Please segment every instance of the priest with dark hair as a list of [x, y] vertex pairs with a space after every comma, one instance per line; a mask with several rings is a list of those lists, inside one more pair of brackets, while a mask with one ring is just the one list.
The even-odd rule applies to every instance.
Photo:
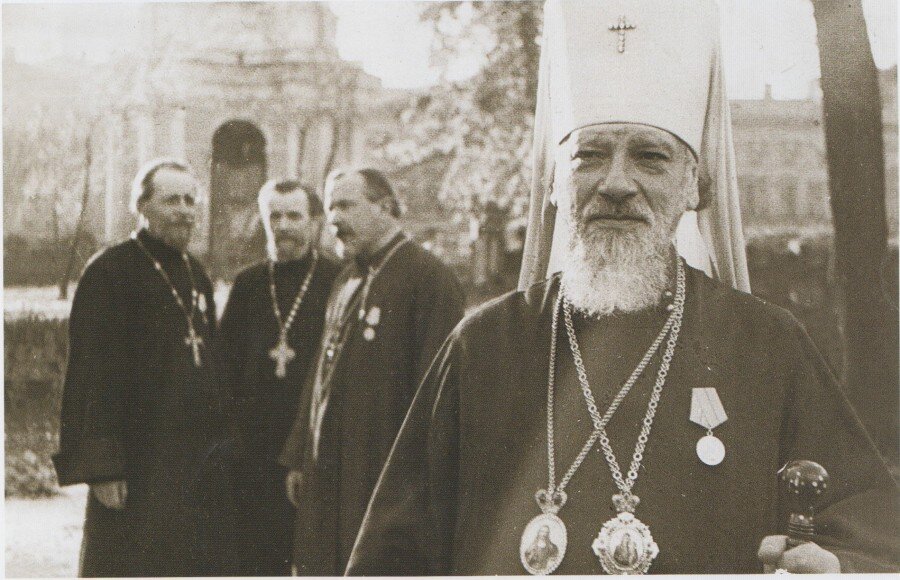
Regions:
[[320, 254], [318, 244], [324, 220], [323, 206], [314, 189], [295, 180], [273, 181], [265, 183], [258, 195], [259, 211], [266, 235], [269, 259], [246, 269], [236, 277], [223, 314], [218, 334], [218, 353], [220, 360], [220, 380], [225, 398], [229, 426], [234, 437], [232, 448], [235, 500], [236, 504], [235, 550], [239, 563], [238, 576], [288, 576], [291, 572], [291, 557], [295, 512], [286, 494], [284, 483], [287, 472], [276, 460], [293, 423], [304, 378], [312, 364], [322, 331], [327, 297], [339, 267]]
[[[347, 571], [357, 575], [423, 575], [703, 573], [897, 571], [897, 485], [807, 334], [791, 314], [748, 294], [719, 31], [719, 14], [714, 0], [552, 0], [546, 4], [535, 131], [535, 171], [521, 288], [469, 314], [444, 344], [416, 396], [373, 495]], [[558, 538], [555, 559], [534, 559], [528, 551], [542, 535]], [[813, 518], [794, 500], [801, 490], [819, 501]]]
[[450, 268], [407, 236], [400, 226], [401, 203], [385, 174], [372, 168], [338, 170], [326, 182], [324, 199], [328, 219], [349, 261], [335, 280], [326, 310], [324, 330], [298, 406], [296, 421], [279, 460], [290, 470], [286, 482], [288, 495], [297, 507], [294, 563], [297, 575], [342, 575], [374, 486], [418, 386], [444, 340], [463, 315], [464, 301], [460, 285]]

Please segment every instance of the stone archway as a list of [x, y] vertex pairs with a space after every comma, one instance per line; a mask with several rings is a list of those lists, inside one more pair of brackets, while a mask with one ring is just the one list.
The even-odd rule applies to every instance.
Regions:
[[267, 179], [266, 138], [257, 126], [248, 121], [232, 119], [220, 126], [213, 134], [210, 191], [209, 266], [214, 278], [232, 279], [243, 268], [265, 257], [265, 238], [259, 218], [256, 200], [259, 189]]

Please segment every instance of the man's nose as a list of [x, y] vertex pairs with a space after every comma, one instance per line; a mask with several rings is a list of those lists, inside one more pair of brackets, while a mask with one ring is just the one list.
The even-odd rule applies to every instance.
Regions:
[[615, 155], [611, 161], [608, 173], [598, 186], [598, 192], [608, 200], [618, 202], [625, 201], [638, 193], [638, 188], [634, 181], [629, 177], [626, 156], [621, 155]]
[[196, 211], [195, 207], [193, 203], [188, 201], [186, 198], [182, 198], [177, 206], [179, 213], [184, 216], [190, 217], [194, 217]]

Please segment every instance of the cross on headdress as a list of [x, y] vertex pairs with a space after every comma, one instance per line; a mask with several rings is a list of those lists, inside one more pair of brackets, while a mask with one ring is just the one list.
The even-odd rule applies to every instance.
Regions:
[[609, 30], [618, 33], [618, 46], [617, 48], [619, 53], [624, 53], [625, 47], [626, 32], [632, 30], [636, 29], [636, 26], [628, 23], [626, 17], [623, 15], [618, 18], [618, 23], [609, 25]]
[[[533, 174], [528, 232], [523, 253], [520, 289], [525, 289], [559, 270], [567, 253], [568, 229], [555, 205], [562, 188], [554, 188], [559, 147], [575, 129], [606, 123], [629, 123], [646, 125], [667, 131], [685, 143], [696, 156], [705, 205], [698, 213], [687, 212], [677, 234], [679, 252], [695, 267], [740, 290], [749, 291], [731, 128], [730, 111], [724, 84], [720, 9], [716, 0], [546, 0], [534, 127]], [[618, 41], [618, 50], [610, 50], [614, 37], [605, 40], [602, 22]], [[629, 32], [636, 32], [627, 55], [623, 54]]]

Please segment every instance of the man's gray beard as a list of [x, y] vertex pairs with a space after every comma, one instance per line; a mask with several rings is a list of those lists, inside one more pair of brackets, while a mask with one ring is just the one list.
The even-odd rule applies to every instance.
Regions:
[[655, 223], [649, 231], [639, 232], [630, 231], [600, 230], [586, 234], [577, 228], [572, 233], [562, 272], [562, 287], [567, 298], [577, 310], [589, 316], [609, 315], [615, 312], [632, 312], [642, 310], [658, 304], [667, 286], [669, 262], [671, 258], [672, 244], [670, 233]]

